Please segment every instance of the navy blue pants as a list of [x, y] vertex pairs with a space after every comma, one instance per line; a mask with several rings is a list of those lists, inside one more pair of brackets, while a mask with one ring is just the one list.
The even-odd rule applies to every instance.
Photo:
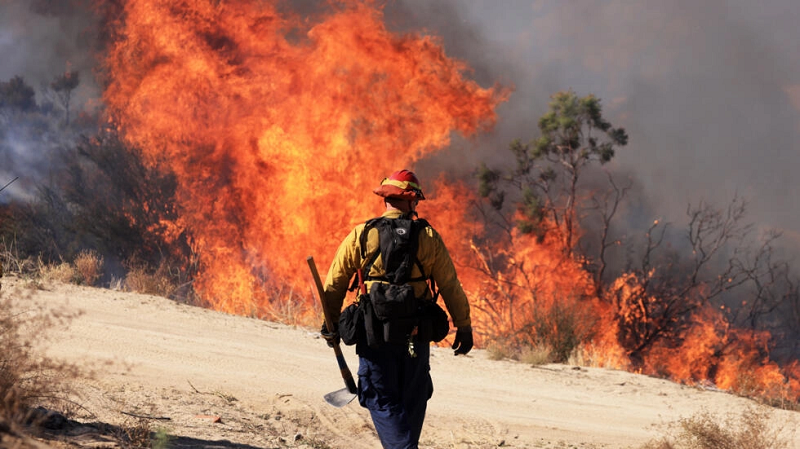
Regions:
[[434, 391], [430, 373], [430, 348], [428, 344], [419, 344], [415, 349], [418, 356], [411, 358], [405, 345], [386, 345], [376, 350], [360, 343], [356, 349], [359, 355], [358, 384], [358, 395], [361, 406], [369, 410], [384, 449], [416, 449], [423, 424], [428, 400]]

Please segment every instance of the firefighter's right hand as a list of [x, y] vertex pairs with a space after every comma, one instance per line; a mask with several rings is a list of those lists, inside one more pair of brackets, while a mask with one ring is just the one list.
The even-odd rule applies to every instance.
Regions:
[[334, 329], [332, 333], [328, 331], [327, 326], [325, 322], [323, 322], [321, 328], [320, 334], [326, 341], [328, 346], [332, 348], [339, 343], [340, 339], [337, 329]]
[[455, 351], [454, 350], [454, 355], [458, 355], [460, 354], [464, 355], [468, 353], [472, 349], [473, 345], [473, 339], [472, 330], [471, 326], [465, 326], [463, 327], [458, 327], [452, 347]]

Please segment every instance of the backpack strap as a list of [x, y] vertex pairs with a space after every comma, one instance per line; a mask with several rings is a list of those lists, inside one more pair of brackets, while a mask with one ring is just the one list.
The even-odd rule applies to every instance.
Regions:
[[[368, 236], [370, 230], [375, 226], [378, 221], [383, 220], [383, 217], [377, 217], [367, 221], [360, 236], [359, 242], [359, 246], [362, 260], [366, 259], [367, 254], [367, 250]], [[375, 251], [379, 252], [379, 249]]]
[[[418, 243], [419, 233], [425, 228], [430, 226], [426, 219], [419, 218], [413, 222], [416, 228], [414, 232], [414, 237]], [[418, 268], [421, 274], [420, 280], [425, 280], [428, 278], [425, 274], [425, 271], [415, 252], [414, 256], [414, 261]]]

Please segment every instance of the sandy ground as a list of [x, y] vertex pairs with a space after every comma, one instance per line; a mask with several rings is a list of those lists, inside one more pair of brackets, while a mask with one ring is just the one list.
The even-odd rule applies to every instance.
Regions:
[[[123, 429], [137, 421], [132, 415], [146, 416], [152, 430], [162, 429], [172, 436], [171, 447], [267, 448], [274, 447], [333, 448], [380, 448], [367, 411], [355, 401], [342, 408], [331, 407], [322, 400], [325, 394], [344, 387], [332, 352], [314, 331], [196, 308], [158, 297], [70, 285], [51, 285], [38, 290], [25, 286], [23, 281], [4, 279], [3, 293], [26, 298], [19, 305], [33, 313], [39, 303], [48, 308], [83, 312], [66, 328], [53, 329], [47, 347], [50, 355], [72, 361], [96, 372], [95, 379], [80, 382], [82, 410], [75, 411], [80, 421], [106, 423]], [[703, 410], [724, 416], [746, 410], [753, 402], [727, 393], [684, 386], [663, 380], [614, 370], [558, 365], [533, 366], [511, 361], [492, 361], [483, 350], [474, 350], [467, 356], [454, 357], [450, 349], [432, 348], [431, 369], [435, 389], [421, 438], [421, 448], [634, 448], [664, 433], [665, 425]], [[775, 410], [772, 422], [782, 425], [795, 448], [800, 448], [800, 413]], [[90, 447], [114, 447], [110, 439], [84, 431], [69, 437], [70, 443]], [[343, 348], [352, 373], [357, 371], [357, 358], [351, 346]]]

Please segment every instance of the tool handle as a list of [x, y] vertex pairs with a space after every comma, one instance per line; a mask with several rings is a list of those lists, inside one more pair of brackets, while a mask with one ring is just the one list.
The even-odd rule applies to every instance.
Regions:
[[359, 282], [360, 294], [364, 296], [368, 295], [367, 294], [367, 290], [364, 282], [363, 275], [363, 271], [360, 267], [357, 271], [357, 274]]
[[[326, 309], [324, 299], [324, 288], [319, 275], [316, 265], [312, 256], [308, 256], [307, 261], [318, 290], [320, 300], [327, 329], [331, 332], [335, 329]], [[334, 342], [333, 347], [339, 368], [343, 379], [347, 388], [351, 393], [356, 394], [357, 390], [354, 379], [347, 365], [338, 342]]]

